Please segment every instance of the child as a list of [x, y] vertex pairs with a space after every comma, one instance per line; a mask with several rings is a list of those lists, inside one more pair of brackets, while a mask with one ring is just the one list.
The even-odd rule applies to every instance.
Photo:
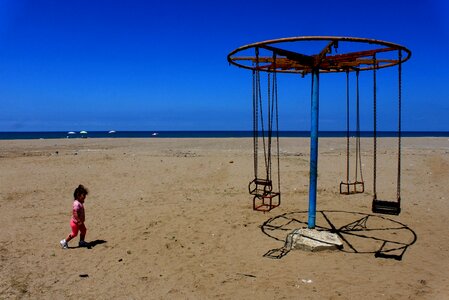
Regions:
[[86, 247], [89, 245], [84, 241], [87, 230], [84, 223], [85, 219], [84, 204], [85, 199], [88, 193], [88, 191], [83, 185], [79, 185], [74, 191], [73, 214], [71, 219], [70, 224], [72, 231], [67, 237], [67, 238], [60, 241], [60, 244], [63, 249], [68, 249], [68, 242], [77, 236], [80, 231], [80, 236], [79, 247]]

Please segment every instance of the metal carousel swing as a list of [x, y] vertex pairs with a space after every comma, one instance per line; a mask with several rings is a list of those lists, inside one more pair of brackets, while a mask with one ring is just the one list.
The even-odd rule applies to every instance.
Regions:
[[[346, 181], [340, 182], [340, 193], [345, 194], [352, 194], [364, 192], [365, 188], [361, 167], [359, 101], [358, 82], [359, 72], [373, 70], [374, 141], [373, 154], [374, 160], [373, 175], [373, 194], [372, 209], [373, 213], [391, 214], [398, 215], [401, 210], [400, 184], [401, 176], [401, 141], [402, 63], [408, 60], [412, 52], [405, 47], [394, 43], [371, 39], [347, 37], [319, 36], [308, 37], [295, 37], [264, 41], [243, 46], [232, 51], [227, 57], [230, 64], [253, 71], [253, 118], [255, 179], [249, 183], [249, 191], [253, 196], [253, 209], [257, 210], [268, 211], [280, 205], [280, 191], [273, 191], [271, 159], [271, 152], [273, 121], [276, 125], [276, 135], [278, 170], [279, 179], [279, 138], [277, 102], [277, 84], [276, 73], [288, 73], [299, 74], [303, 77], [308, 74], [312, 74], [310, 150], [309, 197], [309, 213], [308, 228], [314, 228], [316, 216], [317, 176], [318, 170], [319, 80], [322, 73], [336, 73], [345, 72], [347, 76], [347, 167]], [[377, 85], [376, 76], [379, 69], [387, 68], [398, 65], [398, 80], [399, 84], [398, 101], [399, 105], [397, 191], [396, 200], [379, 200], [377, 196]], [[354, 180], [350, 179], [349, 170], [349, 75], [352, 71], [356, 73], [357, 89], [356, 153], [355, 154], [356, 164]], [[268, 72], [268, 78], [272, 77], [272, 93], [268, 92], [268, 125], [266, 133], [262, 126], [260, 133], [257, 124], [265, 124], [259, 121], [263, 116], [261, 108], [260, 77], [260, 72]], [[257, 170], [258, 164], [258, 156], [259, 134], [263, 140], [265, 175], [260, 177]], [[267, 55], [259, 54], [262, 49]], [[311, 44], [315, 44], [315, 48], [311, 50]], [[393, 57], [393, 53], [397, 53], [397, 57]], [[356, 52], [352, 50], [358, 48]], [[261, 203], [257, 204], [258, 199]]]

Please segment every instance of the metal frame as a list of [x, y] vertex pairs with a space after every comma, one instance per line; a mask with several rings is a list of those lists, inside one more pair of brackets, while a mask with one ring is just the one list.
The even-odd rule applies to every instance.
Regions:
[[[246, 45], [238, 48], [228, 54], [227, 59], [229, 63], [242, 68], [270, 72], [305, 74], [312, 74], [311, 118], [310, 157], [309, 197], [308, 228], [315, 228], [316, 212], [317, 177], [318, 159], [318, 137], [319, 115], [319, 74], [340, 72], [374, 70], [400, 65], [411, 57], [411, 51], [403, 46], [385, 41], [363, 38], [323, 36], [310, 36], [306, 37], [294, 37], [269, 40]], [[281, 48], [285, 44], [292, 44], [309, 43], [313, 41], [328, 41], [327, 45], [316, 54], [308, 55]], [[332, 54], [334, 49], [335, 53], [343, 43], [349, 43], [372, 46], [371, 50]], [[257, 54], [261, 48], [273, 54], [266, 56], [236, 56], [247, 49], [254, 49]], [[385, 59], [380, 59], [375, 56], [379, 53], [394, 52], [405, 52], [397, 58]], [[260, 65], [261, 61], [266, 65]], [[272, 58], [276, 56], [276, 61]]]

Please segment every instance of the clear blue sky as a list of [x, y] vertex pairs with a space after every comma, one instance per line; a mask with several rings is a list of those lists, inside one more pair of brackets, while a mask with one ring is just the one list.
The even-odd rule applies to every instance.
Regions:
[[[0, 0], [0, 131], [139, 130], [247, 130], [251, 128], [251, 76], [250, 71], [227, 65], [226, 56], [230, 51], [245, 44], [282, 37], [316, 35], [329, 35], [373, 38], [401, 44], [412, 50], [412, 58], [403, 65], [403, 130], [449, 130], [449, 5], [445, 0], [425, 1], [255, 1], [140, 1], [132, 0], [122, 1], [104, 0], [50, 1]], [[310, 109], [310, 77], [279, 76], [280, 125], [283, 130], [308, 130]], [[322, 75], [320, 85], [321, 93], [320, 130], [344, 130], [344, 74]], [[396, 114], [388, 111], [397, 104], [393, 101], [384, 101], [380, 108], [380, 129], [396, 129]], [[362, 112], [362, 129], [371, 130], [372, 115], [371, 90], [367, 84], [366, 99]], [[390, 91], [387, 83], [380, 88], [380, 93]]]

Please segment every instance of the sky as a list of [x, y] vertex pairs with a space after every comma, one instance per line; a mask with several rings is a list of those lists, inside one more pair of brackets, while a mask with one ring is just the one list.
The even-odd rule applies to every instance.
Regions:
[[[234, 49], [247, 44], [272, 39], [297, 36], [341, 36], [371, 38], [401, 44], [412, 51], [412, 58], [403, 65], [403, 131], [449, 131], [449, 61], [446, 54], [449, 49], [449, 3], [444, 0], [403, 1], [397, 0], [359, 1], [252, 1], [170, 1], [104, 0], [50, 1], [0, 0], [0, 131], [160, 130], [252, 130], [252, 99], [251, 72], [228, 64], [227, 55]], [[279, 105], [279, 125], [281, 130], [310, 130], [310, 76], [286, 75], [278, 75]], [[323, 74], [320, 79], [320, 130], [345, 130], [345, 74]], [[378, 130], [397, 130], [397, 84], [391, 78], [396, 70], [379, 71]], [[361, 130], [372, 130], [372, 75], [361, 74]]]

